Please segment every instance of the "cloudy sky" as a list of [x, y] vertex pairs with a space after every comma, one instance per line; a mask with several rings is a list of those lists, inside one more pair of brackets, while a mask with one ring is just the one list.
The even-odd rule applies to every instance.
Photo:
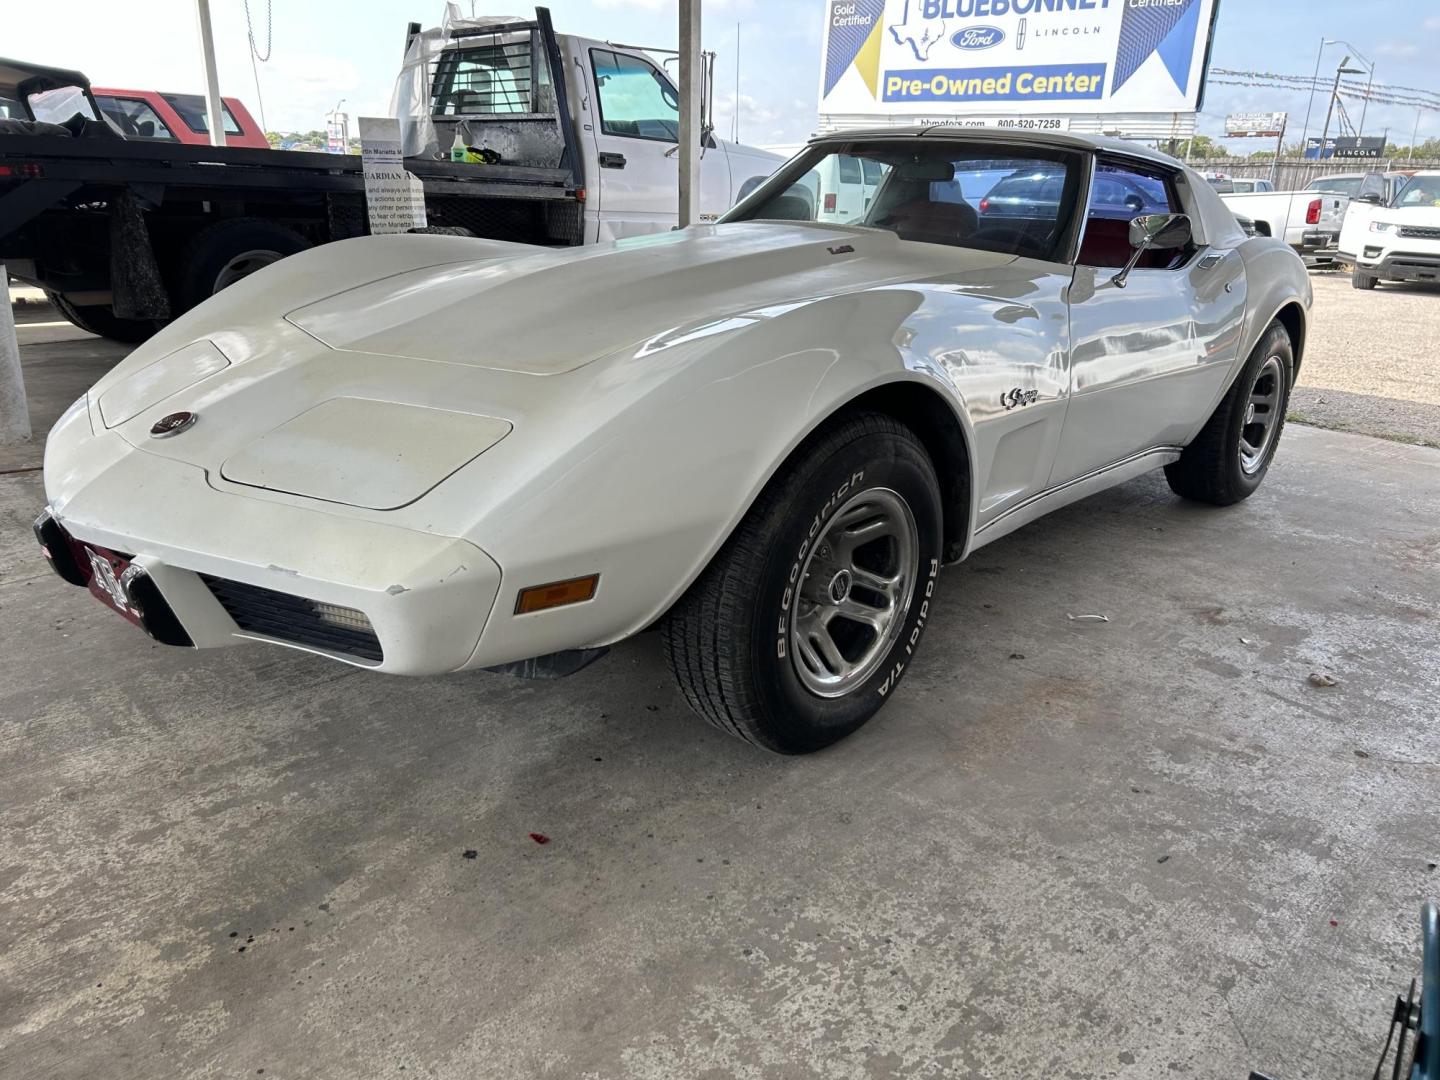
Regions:
[[[274, 17], [272, 59], [259, 67], [266, 126], [284, 131], [322, 128], [324, 115], [342, 97], [351, 116], [383, 114], [387, 108], [409, 20], [438, 24], [444, 5], [436, 0], [268, 0]], [[1377, 64], [1376, 81], [1440, 90], [1440, 8], [1421, 0], [1223, 0], [1212, 64], [1220, 67], [1310, 75], [1322, 37], [1345, 38]], [[83, 69], [97, 85], [177, 91], [202, 90], [193, 0], [62, 0], [49, 3], [7, 1], [0, 17], [0, 51], [11, 57]], [[703, 0], [705, 47], [718, 51], [717, 128], [728, 135], [735, 102], [736, 23], [740, 23], [740, 134], [743, 141], [762, 144], [800, 141], [814, 130], [825, 0]], [[548, 0], [557, 29], [629, 44], [674, 46], [675, 0]], [[241, 98], [258, 114], [247, 41], [245, 0], [211, 0], [223, 93]], [[1306, 94], [1215, 85], [1209, 91], [1200, 130], [1218, 135], [1227, 111], [1290, 111], [1294, 136], [1306, 110]], [[1368, 133], [1390, 127], [1392, 139], [1407, 143], [1417, 114], [1411, 108], [1370, 107]], [[529, 12], [521, 3], [476, 0], [479, 15]], [[265, 47], [266, 0], [248, 0], [261, 49]], [[1440, 135], [1440, 113], [1426, 112], [1420, 117], [1420, 137]], [[1347, 47], [1329, 46], [1322, 69], [1332, 72]], [[1323, 95], [1317, 102], [1316, 129], [1323, 119]], [[1237, 143], [1237, 150], [1260, 149], [1263, 143]]]

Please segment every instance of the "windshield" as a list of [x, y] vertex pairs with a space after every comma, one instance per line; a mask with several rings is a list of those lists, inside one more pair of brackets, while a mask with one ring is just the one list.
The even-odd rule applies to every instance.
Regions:
[[1363, 180], [1363, 176], [1336, 176], [1318, 178], [1310, 183], [1305, 190], [1330, 194], [1339, 194], [1353, 197], [1358, 194]]
[[1423, 207], [1440, 207], [1440, 175], [1417, 175], [1410, 178], [1399, 191], [1392, 205], [1398, 208]]
[[[911, 139], [819, 144], [796, 158], [723, 219], [727, 222], [757, 220], [820, 222], [887, 230], [906, 240], [995, 251], [1044, 259], [1053, 258], [1071, 220], [1078, 186], [1077, 160], [1059, 151], [1033, 147], [1020, 149], [946, 140]], [[1115, 201], [1148, 202], [1149, 192], [1139, 187], [1126, 191], [1116, 182]]]

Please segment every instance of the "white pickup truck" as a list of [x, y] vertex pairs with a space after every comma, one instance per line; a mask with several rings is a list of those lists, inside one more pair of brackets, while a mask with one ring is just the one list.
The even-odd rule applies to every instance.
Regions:
[[1370, 176], [1347, 211], [1339, 241], [1340, 259], [1353, 264], [1352, 285], [1361, 290], [1373, 289], [1380, 281], [1414, 281], [1440, 283], [1440, 172], [1414, 173], [1386, 202], [1378, 184], [1370, 186]]
[[[534, 21], [497, 17], [464, 18], [452, 2], [440, 27], [427, 30], [410, 23], [405, 60], [392, 103], [392, 114], [401, 119], [405, 158], [412, 160], [448, 160], [457, 140], [487, 155], [467, 172], [509, 184], [514, 197], [483, 220], [458, 222], [480, 235], [536, 243], [590, 243], [675, 228], [678, 217], [679, 94], [669, 73], [650, 54], [666, 52], [554, 33], [547, 8], [536, 8]], [[782, 156], [715, 137], [709, 119], [712, 82], [708, 62], [704, 67], [699, 221], [713, 221], [784, 161]]]
[[1221, 193], [1220, 197], [1233, 213], [1250, 218], [1260, 234], [1284, 240], [1312, 267], [1332, 264], [1337, 258], [1336, 244], [1349, 200], [1346, 195], [1307, 191], [1292, 192]]

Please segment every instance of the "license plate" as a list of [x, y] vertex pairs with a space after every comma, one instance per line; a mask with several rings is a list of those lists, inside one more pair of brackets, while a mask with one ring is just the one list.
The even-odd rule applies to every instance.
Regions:
[[88, 563], [90, 578], [88, 584], [89, 591], [103, 603], [136, 625], [140, 626], [140, 614], [127, 600], [121, 581], [130, 564], [128, 560], [105, 549], [88, 545], [80, 545]]

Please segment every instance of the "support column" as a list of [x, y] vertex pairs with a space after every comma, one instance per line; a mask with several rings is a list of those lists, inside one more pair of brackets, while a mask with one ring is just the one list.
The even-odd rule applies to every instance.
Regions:
[[9, 280], [4, 264], [0, 262], [0, 283], [5, 286], [3, 309], [0, 313], [0, 445], [28, 441], [32, 434], [27, 401], [21, 368], [18, 342], [9, 295]]
[[701, 152], [701, 97], [703, 78], [701, 50], [701, 0], [680, 0], [678, 26], [680, 115], [679, 120], [679, 188], [678, 222], [681, 228], [698, 222]]

